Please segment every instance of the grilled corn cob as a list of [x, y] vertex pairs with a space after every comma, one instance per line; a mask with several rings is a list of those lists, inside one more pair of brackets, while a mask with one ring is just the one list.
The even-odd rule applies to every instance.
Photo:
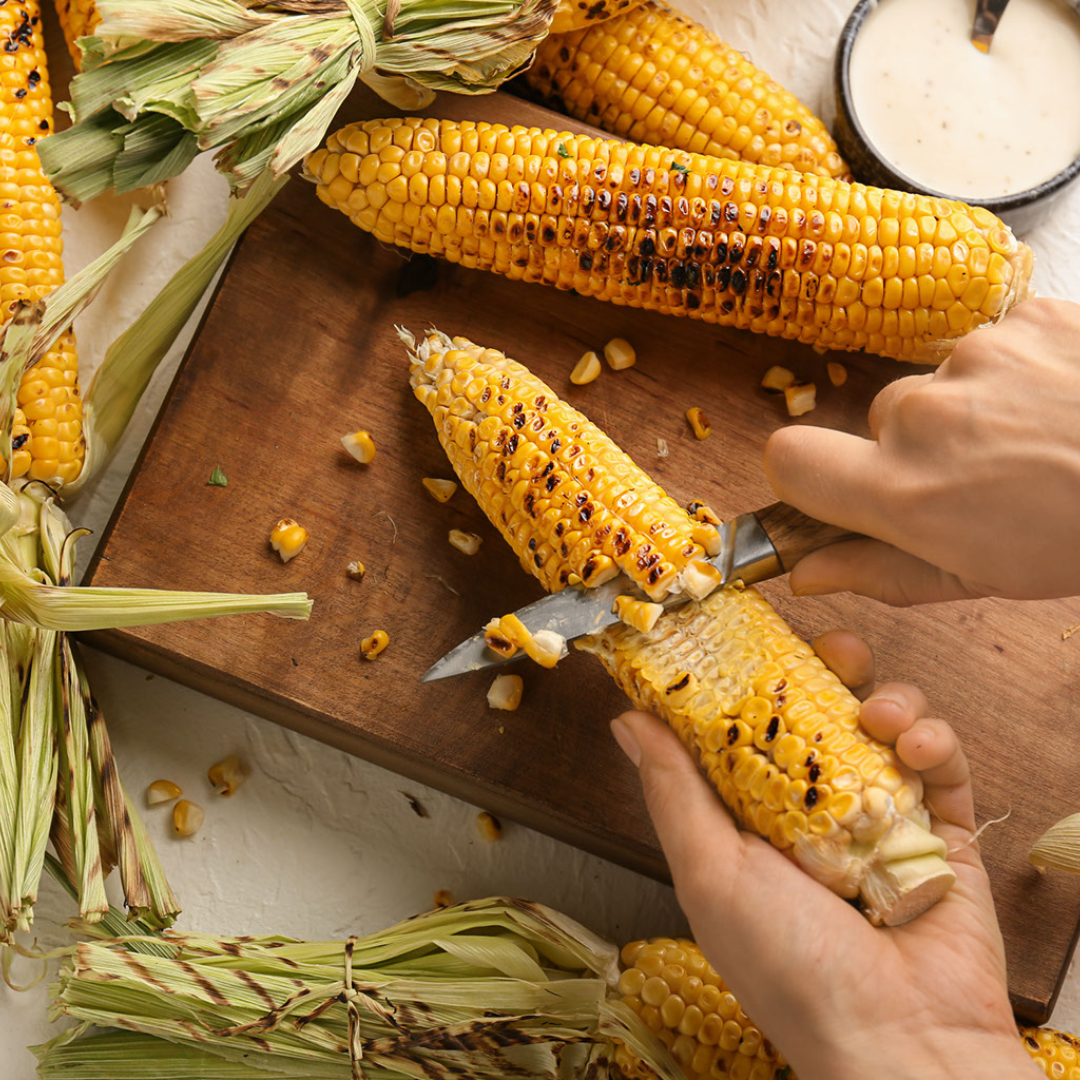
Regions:
[[76, 43], [80, 37], [91, 34], [101, 20], [97, 7], [96, 0], [55, 0], [55, 5], [60, 24], [77, 71], [81, 64], [81, 54]]
[[462, 483], [515, 551], [525, 568], [551, 592], [579, 582], [593, 587], [623, 572], [655, 599], [680, 588], [679, 577], [696, 561], [718, 551], [719, 533], [715, 526], [694, 521], [611, 440], [531, 372], [502, 353], [433, 331], [420, 344], [403, 332], [412, 359], [410, 379], [415, 394], [432, 415], [440, 440]]
[[[937, 900], [956, 878], [944, 859], [945, 844], [930, 832], [919, 779], [902, 768], [891, 749], [871, 739], [859, 728], [859, 702], [754, 590], [729, 586], [660, 616], [647, 633], [619, 623], [576, 645], [598, 656], [636, 705], [661, 714], [690, 749], [739, 821], [791, 855], [810, 874], [844, 897], [859, 897], [872, 921], [894, 924], [907, 920]], [[410, 352], [413, 391], [434, 417], [440, 440], [463, 483], [531, 572], [551, 591], [624, 573], [655, 599], [675, 590], [692, 594], [700, 568], [716, 571], [699, 557], [720, 538], [716, 525], [682, 510], [606, 436], [521, 365], [496, 352], [434, 331], [420, 344], [400, 330]], [[498, 652], [525, 645], [525, 629], [514, 615], [487, 627]], [[713, 517], [702, 504], [691, 504], [694, 515]]]
[[797, 340], [821, 348], [861, 350], [916, 361], [941, 361], [957, 337], [996, 319], [1029, 293], [1031, 251], [991, 212], [953, 201], [883, 190], [741, 162], [564, 133], [487, 124], [410, 118], [371, 121], [343, 128], [306, 161], [309, 175], [317, 180], [319, 197], [379, 240], [526, 281], [539, 282], [633, 307], [641, 307]]
[[1051, 1080], [1080, 1080], [1080, 1040], [1073, 1036], [1047, 1028], [1021, 1028], [1020, 1033], [1024, 1045], [1036, 1063]]
[[[0, 320], [9, 320], [22, 300], [32, 302], [42, 298], [63, 282], [60, 200], [42, 172], [35, 144], [53, 131], [53, 105], [42, 35], [40, 6], [35, 0], [11, 0], [0, 8], [0, 41], [5, 42], [0, 63], [0, 208]], [[27, 477], [52, 483], [72, 483], [80, 474], [85, 455], [75, 340], [66, 333], [22, 379], [13, 416], [11, 478]]]
[[[689, 1080], [777, 1080], [781, 1077], [793, 1080], [782, 1055], [773, 1047], [743, 1011], [733, 994], [693, 941], [683, 939], [655, 938], [628, 943], [621, 951], [622, 969], [617, 986], [622, 1003], [631, 1008], [673, 1055]], [[622, 1046], [616, 1046], [616, 1064], [633, 1080], [653, 1080], [649, 1070]]]
[[560, 34], [601, 23], [634, 9], [645, 0], [561, 0], [557, 8], [549, 30], [550, 34]]
[[652, 0], [602, 24], [550, 35], [538, 47], [535, 60], [524, 79], [537, 94], [572, 116], [639, 143], [655, 144], [841, 179], [849, 178], [849, 171], [825, 125], [793, 95], [755, 66], [745, 55], [660, 0]]

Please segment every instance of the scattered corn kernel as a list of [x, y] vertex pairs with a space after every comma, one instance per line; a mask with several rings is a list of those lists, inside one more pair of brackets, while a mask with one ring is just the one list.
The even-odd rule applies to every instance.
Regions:
[[440, 889], [435, 892], [434, 897], [434, 908], [445, 908], [454, 905], [454, 900], [452, 894], [449, 889]]
[[245, 767], [237, 755], [231, 755], [209, 768], [207, 775], [209, 781], [219, 795], [226, 797], [232, 796], [242, 783], [247, 775]]
[[657, 456], [660, 458], [667, 458], [669, 454], [669, 448], [666, 440], [662, 438], [657, 438]]
[[827, 371], [829, 379], [832, 385], [837, 388], [842, 386], [846, 383], [848, 376], [847, 368], [842, 364], [838, 362], [831, 361], [827, 363]]
[[702, 560], [698, 560], [691, 563], [681, 572], [679, 580], [682, 591], [693, 599], [699, 601], [704, 599], [723, 584], [723, 576], [720, 570], [711, 563]]
[[[516, 648], [523, 648], [531, 638], [530, 632], [515, 614], [510, 614], [492, 621], [498, 624], [498, 633]], [[493, 624], [488, 623], [489, 627]]]
[[547, 668], [552, 668], [567, 654], [566, 639], [552, 630], [541, 630], [527, 640], [523, 646], [526, 655], [541, 666]]
[[479, 535], [452, 528], [449, 533], [449, 541], [452, 546], [463, 553], [471, 556], [477, 554], [482, 543], [482, 539]]
[[174, 833], [179, 836], [186, 837], [194, 835], [202, 826], [205, 815], [203, 808], [190, 800], [182, 799], [174, 805], [173, 815]]
[[350, 455], [362, 464], [370, 464], [376, 456], [376, 449], [375, 444], [369, 432], [361, 430], [342, 437], [341, 441], [343, 446]]
[[583, 354], [575, 366], [570, 376], [570, 381], [576, 385], [586, 385], [595, 380], [601, 374], [601, 363], [595, 351], [590, 350]]
[[284, 563], [288, 562], [302, 551], [308, 542], [309, 536], [308, 531], [291, 518], [284, 518], [279, 521], [270, 534], [270, 545], [280, 556]]
[[761, 382], [761, 386], [767, 390], [775, 392], [781, 392], [796, 382], [795, 374], [785, 367], [777, 365], [769, 368]]
[[454, 494], [458, 487], [457, 483], [450, 480], [430, 478], [426, 477], [422, 481], [423, 485], [436, 501], [440, 503], [446, 503]]
[[484, 811], [477, 814], [477, 827], [483, 839], [488, 842], [494, 842], [501, 839], [502, 833], [501, 822], [488, 812]]
[[380, 629], [362, 640], [360, 648], [362, 656], [368, 660], [373, 660], [385, 650], [389, 643], [389, 636], [385, 631]]
[[149, 785], [146, 792], [146, 805], [152, 807], [177, 799], [183, 794], [182, 789], [174, 783], [168, 780], [156, 780]]
[[366, 573], [366, 569], [363, 563], [357, 561], [353, 561], [348, 564], [346, 568], [346, 573], [348, 577], [356, 581], [362, 581]]
[[502, 628], [501, 620], [497, 618], [490, 621], [485, 627], [485, 645], [504, 658], [511, 658], [518, 652], [518, 645], [508, 638]]
[[788, 414], [792, 417], [798, 417], [810, 412], [816, 407], [816, 384], [810, 383], [791, 386], [784, 390]]
[[613, 613], [622, 621], [642, 633], [647, 633], [653, 629], [664, 610], [661, 604], [642, 601], [629, 596], [618, 596], [613, 606]]
[[717, 528], [721, 528], [722, 522], [718, 515], [706, 504], [698, 500], [695, 500], [687, 505], [687, 513], [696, 521], [712, 525]]
[[604, 346], [604, 356], [609, 366], [617, 372], [631, 367], [636, 363], [636, 352], [629, 342], [621, 338], [614, 338]]
[[697, 407], [692, 407], [686, 411], [686, 418], [695, 436], [699, 440], [705, 440], [711, 433], [711, 425], [701, 408]]
[[523, 693], [523, 680], [521, 676], [514, 674], [504, 674], [496, 677], [487, 693], [487, 701], [490, 708], [508, 711], [514, 711], [519, 707]]

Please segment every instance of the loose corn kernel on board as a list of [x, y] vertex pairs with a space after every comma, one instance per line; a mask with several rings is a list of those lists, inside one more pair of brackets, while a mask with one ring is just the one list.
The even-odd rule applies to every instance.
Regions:
[[[463, 489], [442, 505], [422, 487], [422, 478], [452, 476], [428, 415], [408, 388], [408, 363], [393, 324], [461, 333], [521, 360], [598, 423], [682, 503], [700, 497], [726, 517], [772, 502], [760, 465], [763, 442], [786, 419], [782, 400], [757, 385], [770, 364], [783, 364], [819, 385], [818, 407], [805, 421], [864, 432], [866, 408], [884, 384], [915, 369], [861, 355], [820, 357], [804, 347], [607, 304], [444, 264], [407, 263], [319, 203], [310, 185], [296, 179], [244, 239], [212, 302], [87, 577], [94, 584], [275, 592], [306, 589], [317, 601], [310, 624], [259, 616], [94, 634], [93, 643], [119, 656], [645, 873], [664, 875], [663, 862], [632, 771], [608, 734], [607, 722], [626, 702], [595, 661], [575, 652], [553, 672], [518, 663], [526, 694], [517, 713], [491, 711], [485, 700], [492, 672], [421, 686], [417, 678], [437, 658], [488, 620], [537, 598], [541, 592]], [[1028, 847], [1047, 825], [1077, 808], [1075, 763], [1080, 760], [1080, 634], [1063, 641], [1062, 631], [1080, 622], [1080, 600], [1022, 605], [994, 601], [901, 612], [850, 598], [793, 601], [780, 583], [765, 590], [804, 637], [841, 624], [861, 631], [875, 647], [882, 677], [917, 679], [940, 714], [955, 719], [973, 760], [980, 822], [1010, 814], [981, 838], [1008, 947], [1012, 996], [1018, 1012], [1039, 1023], [1047, 1019], [1080, 923], [1080, 883], [1065, 875], [1041, 876], [1025, 862]], [[433, 114], [586, 129], [505, 95], [437, 103]], [[580, 355], [620, 335], [638, 347], [638, 366], [577, 388], [568, 378]], [[285, 566], [267, 545], [270, 529], [283, 516], [296, 518], [312, 535], [306, 550]], [[341, 451], [340, 436], [361, 427], [372, 432], [379, 450], [374, 463], [362, 467]], [[360, 659], [360, 641], [380, 627], [389, 633], [390, 646], [373, 662]], [[470, 557], [452, 548], [446, 536], [454, 527], [483, 537], [480, 553]], [[703, 407], [714, 431], [698, 442], [684, 418], [690, 406]], [[851, 377], [839, 390], [828, 383], [826, 359], [843, 361]], [[393, 110], [363, 100], [342, 113], [346, 120]], [[356, 558], [369, 569], [360, 584], [345, 574]], [[217, 465], [228, 477], [227, 489], [206, 484]], [[670, 456], [657, 457], [657, 438], [666, 440]]]

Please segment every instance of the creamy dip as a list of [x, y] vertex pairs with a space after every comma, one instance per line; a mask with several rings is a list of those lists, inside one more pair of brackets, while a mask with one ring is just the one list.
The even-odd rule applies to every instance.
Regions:
[[1003, 196], [1032, 188], [1063, 170], [1080, 154], [1080, 17], [1066, 0], [1011, 0], [997, 31], [990, 54], [983, 54], [970, 41], [975, 9], [975, 0], [882, 0], [865, 21], [854, 46], [850, 68], [852, 96], [857, 114], [871, 142], [898, 170], [920, 184], [941, 193], [975, 200]]

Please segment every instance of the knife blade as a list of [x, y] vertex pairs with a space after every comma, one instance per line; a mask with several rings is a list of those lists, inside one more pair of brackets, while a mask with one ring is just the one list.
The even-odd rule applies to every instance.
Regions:
[[[709, 561], [720, 570], [724, 584], [739, 581], [748, 585], [782, 575], [810, 552], [857, 535], [812, 519], [781, 502], [755, 512], [741, 515], [721, 525], [721, 552]], [[621, 575], [594, 589], [571, 588], [546, 596], [514, 613], [532, 634], [548, 629], [569, 640], [599, 631], [618, 620], [611, 610], [617, 597], [625, 595], [648, 599], [628, 577]], [[472, 671], [496, 667], [515, 661], [525, 654], [521, 652], [507, 660], [486, 647], [483, 630], [448, 652], [422, 676], [420, 682], [430, 682]], [[680, 606], [690, 599], [681, 593], [663, 599], [665, 610]]]

